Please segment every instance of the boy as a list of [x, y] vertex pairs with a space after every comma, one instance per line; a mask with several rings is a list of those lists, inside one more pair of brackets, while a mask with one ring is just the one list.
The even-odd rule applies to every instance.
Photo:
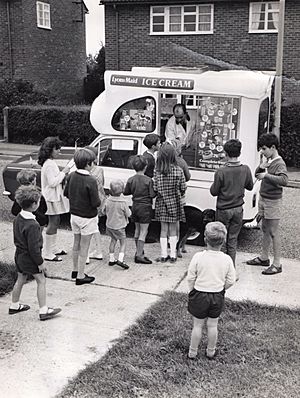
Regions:
[[212, 222], [207, 224], [205, 231], [205, 241], [207, 248], [205, 251], [196, 253], [192, 259], [188, 271], [187, 280], [189, 289], [188, 310], [193, 317], [193, 327], [188, 356], [191, 360], [197, 356], [198, 347], [200, 343], [202, 335], [202, 330], [206, 319], [207, 321], [207, 333], [208, 343], [205, 356], [209, 359], [213, 359], [216, 354], [216, 347], [218, 336], [218, 320], [224, 306], [224, 297], [225, 291], [235, 283], [236, 277], [235, 270], [231, 257], [220, 251], [223, 244], [226, 238], [226, 227], [220, 222]]
[[88, 149], [84, 148], [76, 151], [74, 156], [74, 160], [77, 170], [68, 176], [64, 192], [65, 196], [69, 198], [71, 218], [71, 225], [74, 236], [73, 253], [73, 270], [71, 276], [74, 280], [76, 278], [75, 285], [81, 285], [93, 282], [95, 278], [84, 273], [89, 246], [92, 235], [98, 233], [98, 208], [100, 204], [96, 178], [89, 174], [93, 167], [93, 163], [95, 159], [95, 154]]
[[154, 133], [152, 133], [146, 135], [143, 141], [143, 144], [148, 148], [143, 154], [147, 162], [147, 166], [144, 174], [149, 177], [153, 178], [156, 159], [155, 153], [158, 151], [160, 144], [160, 139], [158, 135]]
[[[110, 183], [110, 195], [106, 201], [104, 208], [104, 213], [107, 217], [106, 226], [106, 230], [107, 234], [111, 239], [109, 249], [109, 266], [117, 265], [124, 269], [128, 269], [129, 267], [124, 261], [126, 242], [126, 233], [125, 229], [128, 222], [131, 212], [124, 197], [121, 196], [124, 190], [124, 183], [120, 180], [115, 180]], [[118, 260], [115, 260], [114, 252], [117, 241], [121, 242], [120, 243], [120, 248], [119, 253]]]
[[[17, 179], [18, 183], [22, 186], [30, 186], [28, 185], [36, 186], [36, 180], [37, 176], [36, 172], [32, 170], [27, 170], [25, 169], [20, 171], [17, 175]], [[43, 196], [41, 196], [40, 203], [40, 204], [37, 210], [33, 213], [35, 216], [37, 221], [40, 225], [41, 227], [45, 226], [48, 222], [48, 218], [46, 214], [45, 214], [47, 210], [47, 205], [45, 200]], [[22, 210], [16, 200], [15, 199], [12, 207], [11, 212], [14, 216], [17, 216], [20, 212]]]
[[217, 196], [216, 213], [216, 220], [221, 222], [227, 227], [227, 238], [224, 251], [232, 258], [234, 265], [235, 263], [238, 236], [242, 227], [243, 217], [243, 209], [245, 189], [249, 190], [253, 190], [253, 181], [250, 169], [247, 165], [242, 165], [239, 160], [242, 145], [238, 139], [230, 139], [225, 143], [224, 148], [227, 158], [227, 163], [223, 166], [216, 170], [214, 177], [214, 181], [210, 189], [212, 196]]
[[136, 248], [135, 263], [148, 264], [153, 262], [144, 256], [144, 245], [149, 225], [152, 219], [153, 214], [152, 205], [152, 200], [156, 195], [153, 188], [153, 180], [148, 176], [144, 175], [147, 165], [147, 161], [144, 156], [136, 155], [132, 161], [132, 165], [136, 173], [134, 176], [129, 178], [125, 186], [124, 195], [132, 195], [133, 204], [132, 205], [132, 219], [135, 223], [135, 236]]
[[[256, 179], [261, 180], [260, 195], [258, 205], [258, 215], [262, 220], [263, 242], [261, 255], [252, 259], [247, 261], [247, 264], [257, 266], [267, 266], [268, 268], [261, 272], [265, 275], [274, 275], [282, 272], [282, 267], [280, 263], [280, 249], [279, 230], [280, 212], [282, 201], [283, 186], [287, 186], [288, 180], [287, 171], [285, 163], [278, 153], [279, 140], [275, 134], [268, 133], [262, 135], [259, 139], [259, 146], [261, 154], [266, 157], [267, 161], [260, 164], [255, 172]], [[273, 264], [270, 266], [269, 253], [269, 248], [272, 241], [273, 245], [273, 251], [274, 255]]]
[[36, 220], [33, 213], [38, 209], [40, 203], [41, 193], [36, 187], [30, 185], [18, 187], [15, 196], [17, 202], [22, 209], [13, 222], [13, 227], [14, 243], [16, 247], [15, 257], [15, 261], [18, 273], [17, 280], [12, 292], [12, 302], [9, 309], [10, 315], [29, 310], [31, 306], [24, 304], [20, 304], [19, 301], [23, 286], [26, 283], [27, 275], [32, 275], [37, 283], [37, 295], [39, 306], [39, 317], [41, 321], [47, 320], [52, 318], [60, 312], [61, 308], [51, 308], [46, 306], [46, 280], [45, 276], [46, 268], [43, 263], [43, 259], [41, 254], [43, 242], [40, 226]]

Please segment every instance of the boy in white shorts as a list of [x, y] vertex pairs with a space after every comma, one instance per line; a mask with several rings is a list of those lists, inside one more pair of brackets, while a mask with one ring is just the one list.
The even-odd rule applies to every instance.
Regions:
[[100, 202], [96, 178], [90, 174], [95, 158], [95, 154], [88, 149], [84, 148], [75, 152], [74, 160], [77, 170], [69, 175], [64, 191], [65, 196], [69, 199], [70, 204], [71, 222], [72, 230], [74, 234], [73, 255], [73, 269], [71, 277], [76, 280], [75, 285], [81, 285], [93, 282], [95, 278], [84, 273], [90, 242], [92, 235], [98, 232], [98, 209]]

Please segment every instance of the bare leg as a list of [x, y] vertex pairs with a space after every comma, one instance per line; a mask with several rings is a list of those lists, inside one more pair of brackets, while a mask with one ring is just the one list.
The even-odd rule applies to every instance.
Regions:
[[100, 259], [101, 258], [103, 257], [102, 253], [102, 249], [101, 247], [102, 243], [101, 240], [101, 236], [100, 232], [96, 232], [98, 233], [93, 234], [91, 240], [91, 242], [92, 244], [92, 241], [96, 241], [95, 242], [96, 247], [95, 250], [92, 250], [91, 247], [90, 247], [89, 254], [90, 257], [94, 257], [95, 256]]
[[195, 358], [197, 355], [198, 349], [202, 336], [202, 331], [206, 318], [204, 319], [200, 319], [193, 317], [193, 326], [189, 350], [189, 355], [188, 353], [189, 358]]
[[208, 316], [207, 321], [207, 333], [208, 341], [206, 353], [208, 357], [213, 357], [215, 354], [216, 347], [218, 336], [218, 322], [219, 318], [209, 318]]
[[148, 230], [149, 224], [141, 223], [143, 224], [138, 224], [139, 226], [139, 232], [137, 244], [137, 256], [142, 257], [144, 257], [144, 245]]
[[73, 261], [73, 271], [78, 271], [78, 262], [80, 246], [81, 236], [80, 234], [74, 234], [73, 251], [73, 257], [72, 255]]
[[12, 292], [12, 304], [18, 303], [20, 299], [20, 296], [22, 291], [23, 285], [26, 283], [27, 277], [28, 276], [18, 272], [18, 276]]
[[280, 237], [278, 232], [279, 230], [279, 221], [281, 221], [277, 219], [274, 219], [270, 220], [266, 220], [266, 226], [269, 232], [273, 245], [273, 249], [274, 257], [273, 264], [277, 267], [281, 266], [280, 261], [281, 250]]
[[177, 229], [178, 223], [176, 222], [174, 223], [169, 223], [168, 226], [168, 233], [170, 245], [170, 252], [171, 258], [175, 259], [176, 257], [176, 247], [178, 238], [177, 235]]
[[269, 257], [269, 250], [271, 242], [271, 236], [269, 222], [270, 220], [266, 220], [264, 217], [262, 220], [262, 221], [263, 240], [262, 241], [262, 253], [260, 259], [263, 261], [268, 259]]
[[121, 262], [123, 262], [125, 253], [126, 243], [126, 239], [120, 239], [120, 247], [118, 259]]
[[79, 254], [78, 261], [78, 274], [77, 278], [79, 279], [83, 279], [85, 276], [84, 272], [89, 248], [90, 242], [92, 235], [81, 235], [80, 244]]
[[35, 274], [33, 275], [37, 283], [37, 296], [40, 309], [46, 306], [46, 279], [43, 273], [38, 273], [40, 274]]

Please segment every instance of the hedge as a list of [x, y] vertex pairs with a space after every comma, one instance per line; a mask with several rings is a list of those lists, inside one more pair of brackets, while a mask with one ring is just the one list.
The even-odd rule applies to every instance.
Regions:
[[76, 139], [79, 146], [88, 145], [98, 134], [91, 125], [89, 118], [90, 110], [90, 106], [52, 106], [41, 105], [37, 106], [17, 106], [9, 108], [8, 125], [8, 141], [14, 143], [38, 145], [48, 136], [58, 136], [65, 146], [74, 146]]
[[281, 130], [280, 151], [281, 155], [284, 159], [287, 165], [291, 167], [300, 167], [300, 104], [292, 104], [281, 108]]

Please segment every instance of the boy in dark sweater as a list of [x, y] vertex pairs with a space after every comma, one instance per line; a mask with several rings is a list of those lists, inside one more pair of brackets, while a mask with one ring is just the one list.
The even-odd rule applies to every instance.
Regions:
[[[279, 231], [280, 211], [282, 204], [282, 200], [283, 186], [286, 186], [288, 182], [287, 170], [284, 160], [279, 156], [278, 151], [279, 142], [276, 135], [268, 133], [262, 135], [259, 139], [259, 146], [261, 154], [268, 160], [260, 164], [255, 171], [256, 179], [261, 180], [260, 195], [258, 206], [258, 215], [262, 220], [263, 242], [261, 255], [252, 259], [247, 261], [247, 264], [258, 266], [267, 266], [268, 268], [261, 272], [265, 275], [274, 275], [282, 272], [282, 267], [280, 263], [280, 248]], [[274, 255], [273, 264], [270, 265], [269, 254], [269, 250], [271, 242], [273, 243], [273, 251]]]
[[132, 207], [132, 219], [135, 223], [135, 236], [136, 248], [135, 263], [152, 264], [151, 260], [144, 256], [144, 245], [149, 225], [153, 216], [152, 201], [155, 196], [152, 179], [144, 174], [147, 167], [147, 162], [144, 156], [137, 155], [133, 160], [132, 165], [136, 172], [134, 176], [129, 178], [125, 186], [124, 195], [132, 195], [133, 204]]
[[12, 302], [9, 309], [10, 315], [29, 310], [31, 306], [24, 304], [20, 304], [19, 301], [23, 286], [27, 279], [27, 275], [32, 275], [37, 283], [37, 295], [39, 306], [39, 318], [43, 321], [52, 318], [62, 310], [59, 308], [49, 308], [46, 304], [46, 280], [45, 276], [46, 268], [43, 263], [43, 259], [41, 254], [43, 242], [40, 226], [37, 221], [33, 213], [38, 209], [40, 203], [41, 193], [36, 187], [31, 185], [27, 186], [22, 186], [17, 189], [15, 196], [17, 202], [22, 209], [15, 219], [13, 225], [14, 243], [16, 247], [15, 257], [15, 261], [18, 273], [18, 277], [12, 292]]
[[152, 133], [146, 135], [143, 141], [143, 144], [148, 148], [143, 154], [147, 162], [147, 166], [144, 174], [149, 177], [153, 179], [155, 165], [156, 161], [155, 153], [158, 151], [160, 144], [160, 139], [158, 135], [154, 133]]
[[98, 232], [98, 209], [100, 202], [96, 178], [89, 174], [93, 167], [93, 163], [95, 159], [94, 151], [84, 148], [75, 152], [74, 160], [77, 170], [69, 175], [64, 191], [65, 196], [69, 199], [70, 205], [71, 221], [71, 225], [74, 236], [73, 253], [73, 269], [71, 277], [76, 280], [75, 285], [81, 285], [93, 282], [95, 278], [84, 273], [86, 261], [88, 255], [88, 251], [92, 235]]
[[242, 225], [243, 219], [243, 209], [245, 189], [249, 190], [253, 190], [253, 180], [250, 169], [247, 165], [242, 165], [238, 159], [240, 155], [242, 146], [240, 141], [236, 139], [229, 139], [224, 146], [224, 150], [227, 156], [227, 163], [223, 166], [216, 170], [214, 177], [214, 181], [210, 189], [212, 196], [217, 196], [216, 215], [216, 220], [221, 222], [227, 227], [227, 238], [225, 244], [226, 252], [232, 259], [234, 264], [235, 264], [237, 241]]

